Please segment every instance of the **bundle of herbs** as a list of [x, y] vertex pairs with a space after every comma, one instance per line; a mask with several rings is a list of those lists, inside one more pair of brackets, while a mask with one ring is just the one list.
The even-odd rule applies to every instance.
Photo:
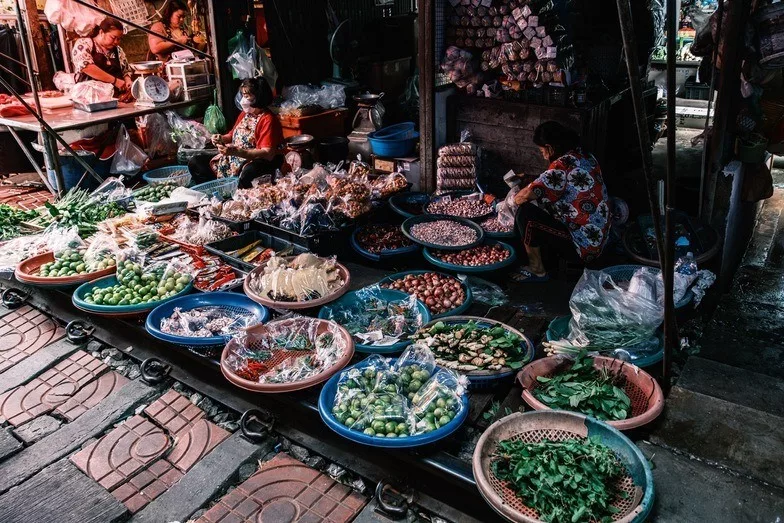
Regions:
[[500, 441], [493, 457], [492, 472], [498, 479], [509, 482], [509, 486], [526, 506], [537, 511], [540, 520], [550, 523], [611, 522], [618, 509], [612, 503], [627, 496], [619, 487], [620, 480], [627, 474], [625, 468], [613, 451], [594, 438], [586, 439], [573, 439], [557, 442], [546, 440], [536, 443], [508, 440]]
[[616, 421], [628, 418], [631, 413], [631, 400], [623, 389], [625, 378], [623, 374], [614, 372], [606, 368], [598, 369], [594, 368], [594, 359], [588, 356], [583, 350], [572, 363], [568, 363], [566, 368], [557, 369], [551, 377], [537, 376], [538, 385], [531, 393], [540, 401], [553, 409], [576, 411], [596, 418], [603, 421]]
[[23, 222], [36, 218], [38, 215], [37, 211], [18, 209], [6, 204], [0, 204], [0, 240], [6, 240], [14, 238], [22, 234], [21, 233], [19, 225]]

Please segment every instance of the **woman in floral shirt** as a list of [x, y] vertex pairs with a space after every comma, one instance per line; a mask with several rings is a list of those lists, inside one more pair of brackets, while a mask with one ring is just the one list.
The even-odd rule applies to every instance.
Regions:
[[591, 262], [601, 254], [608, 238], [610, 224], [607, 192], [598, 163], [594, 157], [579, 148], [579, 136], [572, 130], [555, 122], [544, 122], [535, 131], [533, 139], [539, 147], [545, 159], [550, 162], [549, 168], [515, 196], [515, 203], [519, 206], [516, 217], [517, 226], [523, 240], [529, 262], [514, 278], [518, 281], [546, 281], [549, 277], [542, 261], [541, 246], [547, 244], [564, 258], [574, 261]]
[[115, 19], [106, 17], [101, 23], [92, 38], [81, 38], [76, 40], [71, 53], [73, 66], [77, 73], [76, 81], [81, 82], [89, 80], [96, 80], [114, 85], [116, 95], [131, 88], [131, 70], [124, 52], [119, 44], [124, 34], [124, 29], [121, 23]]

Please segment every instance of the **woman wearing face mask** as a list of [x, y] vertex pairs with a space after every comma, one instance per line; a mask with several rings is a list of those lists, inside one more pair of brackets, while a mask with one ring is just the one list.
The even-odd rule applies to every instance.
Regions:
[[547, 281], [549, 277], [542, 261], [541, 246], [545, 244], [570, 261], [587, 263], [597, 258], [602, 252], [608, 238], [610, 224], [607, 192], [598, 163], [592, 155], [580, 150], [578, 133], [553, 121], [543, 123], [535, 130], [533, 139], [550, 166], [539, 177], [516, 194], [513, 201], [518, 207], [516, 218], [517, 228], [522, 237], [529, 263], [512, 277], [519, 282]]
[[283, 142], [282, 127], [277, 117], [267, 109], [273, 98], [272, 92], [265, 79], [259, 77], [243, 81], [240, 89], [242, 94], [240, 104], [243, 110], [231, 131], [225, 135], [212, 135], [212, 142], [218, 149], [220, 154], [206, 162], [203, 157], [196, 157], [188, 163], [191, 173], [197, 181], [201, 182], [220, 177], [239, 176], [239, 188], [249, 188], [253, 180], [261, 176], [274, 174], [276, 169], [280, 168], [283, 162], [283, 157], [279, 147]]
[[107, 17], [100, 24], [93, 37], [76, 39], [72, 51], [72, 62], [77, 74], [76, 81], [81, 82], [89, 80], [96, 80], [114, 85], [116, 95], [131, 88], [131, 71], [125, 53], [119, 45], [124, 33], [124, 28], [120, 22], [112, 18]]

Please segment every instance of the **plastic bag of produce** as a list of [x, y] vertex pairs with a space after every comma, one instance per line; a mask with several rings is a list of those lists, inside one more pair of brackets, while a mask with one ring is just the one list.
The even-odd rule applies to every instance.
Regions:
[[84, 262], [89, 272], [93, 272], [106, 269], [116, 265], [116, 257], [120, 249], [115, 239], [111, 235], [104, 233], [98, 233], [92, 239], [84, 254]]
[[172, 129], [168, 120], [163, 114], [157, 113], [141, 116], [136, 118], [137, 128], [143, 132], [144, 140], [146, 147], [147, 154], [152, 158], [167, 157], [173, 155], [177, 152], [177, 146], [171, 139]]
[[206, 109], [204, 117], [204, 126], [211, 134], [221, 134], [225, 133], [227, 124], [224, 116], [220, 108], [217, 104], [217, 91], [214, 92], [214, 103]]
[[122, 176], [118, 177], [108, 177], [93, 192], [90, 196], [90, 202], [98, 204], [125, 200], [131, 196], [132, 191], [124, 185]]
[[94, 80], [89, 80], [75, 84], [71, 91], [71, 98], [73, 102], [85, 105], [107, 102], [112, 100], [114, 95], [114, 88], [112, 84], [102, 82]]
[[392, 384], [397, 388], [398, 392], [409, 400], [413, 399], [415, 394], [432, 375], [436, 367], [434, 356], [428, 347], [420, 344], [416, 344], [408, 347], [393, 365], [388, 373], [378, 373], [376, 388], [391, 391]]
[[234, 335], [241, 331], [257, 323], [255, 315], [244, 311], [238, 312], [222, 306], [203, 306], [184, 311], [179, 308], [175, 308], [171, 315], [161, 320], [160, 328], [162, 332], [178, 336], [191, 337], [203, 337], [226, 336]]
[[436, 430], [450, 423], [463, 409], [462, 397], [467, 388], [468, 382], [467, 378], [447, 369], [441, 369], [429, 379], [414, 396], [411, 402], [410, 417], [410, 424], [414, 435], [422, 434]]
[[[353, 430], [361, 431], [367, 435], [371, 436], [393, 438], [409, 436], [409, 408], [405, 397], [400, 394], [384, 392], [372, 392], [359, 401], [359, 405], [366, 404], [359, 418], [355, 419], [351, 416], [347, 417], [344, 424]], [[351, 414], [355, 414], [357, 409], [352, 409]], [[352, 402], [352, 406], [356, 404], [356, 399]]]
[[68, 228], [62, 228], [56, 229], [52, 228], [52, 234], [49, 236], [48, 243], [49, 250], [53, 252], [55, 260], [65, 254], [69, 256], [73, 255], [77, 251], [84, 253], [85, 245], [79, 235], [77, 226]]
[[48, 237], [46, 232], [38, 234], [15, 238], [4, 242], [0, 243], [0, 275], [4, 277], [12, 277], [17, 265], [28, 258], [46, 251]]
[[357, 368], [355, 367], [342, 372], [338, 381], [338, 395], [343, 391], [358, 389], [369, 393], [375, 389], [378, 373], [389, 371], [390, 367], [387, 359], [378, 355], [372, 355], [363, 361], [363, 368]]
[[178, 145], [180, 149], [192, 149], [203, 150], [210, 141], [211, 134], [204, 125], [194, 121], [181, 118], [178, 114], [172, 111], [167, 111], [165, 114], [171, 130], [171, 140]]
[[134, 175], [142, 168], [149, 158], [142, 149], [132, 142], [127, 130], [124, 125], [121, 125], [117, 135], [116, 146], [116, 151], [111, 165], [110, 172], [117, 174], [127, 174]]

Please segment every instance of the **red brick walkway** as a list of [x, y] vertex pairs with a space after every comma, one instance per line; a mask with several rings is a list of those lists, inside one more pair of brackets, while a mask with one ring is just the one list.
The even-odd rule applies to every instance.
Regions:
[[53, 199], [53, 195], [48, 190], [42, 189], [0, 185], [0, 203], [4, 203], [9, 205], [27, 210], [35, 209], [43, 205], [44, 203]]

